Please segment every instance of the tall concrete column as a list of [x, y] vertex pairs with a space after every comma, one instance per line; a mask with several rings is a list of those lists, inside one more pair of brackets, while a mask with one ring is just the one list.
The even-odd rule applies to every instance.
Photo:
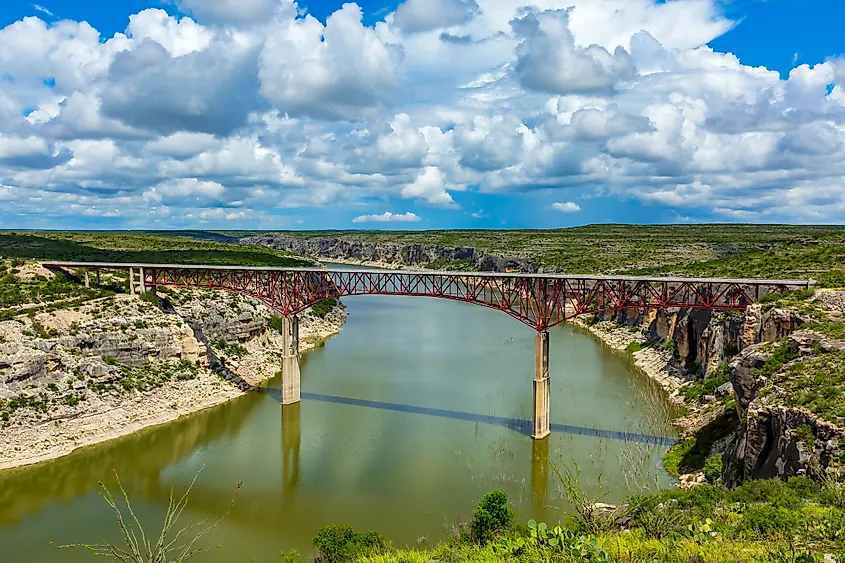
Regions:
[[291, 404], [300, 402], [301, 396], [299, 342], [299, 319], [297, 315], [283, 316], [282, 329], [283, 342], [282, 359], [282, 381], [281, 396], [283, 405]]
[[129, 287], [130, 295], [133, 296], [135, 295], [134, 272], [134, 269], [130, 267], [129, 270]]
[[549, 335], [548, 331], [538, 332], [535, 338], [535, 376], [533, 382], [534, 397], [533, 402], [534, 409], [532, 438], [538, 440], [547, 437], [550, 433], [550, 392], [549, 369]]
[[139, 279], [140, 293], [142, 294], [146, 292], [145, 283], [144, 268], [139, 268]]
[[90, 287], [89, 271], [86, 269], [84, 273], [84, 279], [85, 287], [88, 288]]
[[101, 285], [100, 271], [98, 268], [96, 271], [96, 283], [98, 287]]

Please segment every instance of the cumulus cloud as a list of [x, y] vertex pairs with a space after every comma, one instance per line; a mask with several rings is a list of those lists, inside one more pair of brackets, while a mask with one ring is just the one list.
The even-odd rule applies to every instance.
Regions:
[[475, 0], [406, 0], [397, 7], [393, 17], [393, 23], [401, 30], [408, 33], [420, 32], [443, 28], [465, 23], [472, 19], [479, 11], [479, 7]]
[[569, 213], [577, 212], [581, 210], [580, 206], [573, 202], [556, 202], [551, 205], [551, 208], [558, 211]]
[[367, 109], [386, 104], [399, 81], [398, 70], [404, 56], [401, 45], [386, 43], [380, 39], [374, 30], [362, 24], [363, 11], [355, 4], [348, 3], [327, 18], [325, 26], [312, 16], [299, 19], [289, 19], [269, 36], [262, 48], [258, 73], [261, 83], [261, 94], [277, 108], [289, 114], [335, 119], [365, 113]]
[[262, 23], [267, 21], [284, 8], [290, 9], [291, 2], [284, 0], [176, 0], [177, 6], [182, 10], [192, 14], [202, 21], [207, 21], [212, 23], [237, 25]]
[[402, 214], [394, 214], [390, 212], [384, 212], [383, 214], [377, 215], [365, 215], [359, 216], [353, 219], [353, 223], [376, 222], [417, 222], [422, 219], [413, 213], [409, 212]]
[[[769, 68], [744, 66], [734, 54], [716, 52], [707, 44], [734, 24], [722, 15], [717, 0], [544, 0], [528, 10], [509, 0], [408, 0], [376, 25], [365, 25], [360, 7], [348, 3], [320, 22], [291, 0], [175, 0], [182, 16], [151, 8], [128, 16], [126, 30], [108, 37], [84, 21], [25, 18], [0, 29], [0, 194], [4, 211], [0, 220], [54, 227], [85, 217], [109, 217], [126, 226], [276, 225], [287, 217], [354, 204], [368, 221], [419, 220], [417, 206], [457, 210], [456, 192], [468, 218], [487, 206], [483, 195], [534, 191], [538, 207], [575, 213], [577, 205], [554, 194], [565, 188], [568, 198], [593, 197], [670, 208], [677, 216], [737, 220], [831, 222], [845, 211], [845, 61], [834, 59], [798, 65], [785, 78]], [[412, 208], [407, 214], [367, 215], [398, 204]]]
[[635, 77], [636, 69], [629, 53], [619, 45], [611, 53], [601, 45], [578, 46], [569, 28], [569, 10], [547, 10], [542, 12], [530, 12], [524, 16], [510, 21], [513, 32], [522, 39], [516, 49], [516, 61], [513, 69], [523, 85], [534, 90], [561, 95], [580, 93], [609, 92], [615, 89], [617, 82]]

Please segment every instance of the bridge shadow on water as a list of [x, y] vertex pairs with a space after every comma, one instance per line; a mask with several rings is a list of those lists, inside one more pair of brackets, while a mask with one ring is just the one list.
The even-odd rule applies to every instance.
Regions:
[[[379, 409], [481, 423], [505, 427], [530, 437], [532, 430], [532, 420], [485, 415], [460, 411], [424, 407], [402, 404], [303, 392], [300, 397], [306, 401], [315, 401]], [[679, 441], [674, 438], [569, 425], [550, 423], [550, 431], [575, 435], [579, 435], [638, 443], [671, 446]], [[281, 402], [281, 393], [280, 389], [259, 388], [254, 391], [270, 396], [275, 400]]]

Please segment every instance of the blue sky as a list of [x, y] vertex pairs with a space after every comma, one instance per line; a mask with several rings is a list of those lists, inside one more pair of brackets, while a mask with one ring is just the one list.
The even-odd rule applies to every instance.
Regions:
[[845, 212], [845, 104], [842, 23], [845, 3], [831, 0], [536, 0], [534, 8], [522, 8], [511, 0], [358, 0], [362, 15], [340, 2], [300, 1], [298, 16], [290, 0], [175, 0], [169, 2], [44, 0], [36, 4], [14, 0], [0, 4], [0, 204], [0, 228], [518, 228], [552, 228], [600, 222], [653, 223], [715, 221], [838, 223]]

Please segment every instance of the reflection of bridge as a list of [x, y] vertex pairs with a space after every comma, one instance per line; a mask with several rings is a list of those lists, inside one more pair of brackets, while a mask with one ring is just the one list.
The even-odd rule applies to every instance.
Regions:
[[187, 286], [234, 291], [256, 298], [283, 316], [282, 403], [287, 404], [300, 402], [300, 382], [298, 344], [298, 313], [322, 300], [358, 295], [393, 295], [434, 297], [475, 304], [502, 311], [537, 331], [535, 351], [533, 439], [545, 438], [550, 432], [549, 410], [548, 329], [577, 316], [618, 310], [674, 307], [719, 310], [743, 310], [766, 294], [810, 287], [811, 281], [790, 281], [586, 276], [549, 274], [435, 272], [367, 270], [328, 270], [316, 268], [285, 268], [96, 263], [54, 263], [44, 264], [48, 267], [84, 270], [85, 283], [89, 284], [89, 270], [99, 274], [100, 269], [128, 270], [130, 293], [154, 291], [157, 285]]

